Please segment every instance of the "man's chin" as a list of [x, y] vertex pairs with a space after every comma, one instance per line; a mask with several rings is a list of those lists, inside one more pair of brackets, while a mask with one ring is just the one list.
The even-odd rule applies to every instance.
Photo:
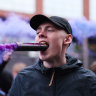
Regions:
[[40, 56], [40, 59], [43, 61], [47, 61], [48, 59], [48, 58], [44, 56]]

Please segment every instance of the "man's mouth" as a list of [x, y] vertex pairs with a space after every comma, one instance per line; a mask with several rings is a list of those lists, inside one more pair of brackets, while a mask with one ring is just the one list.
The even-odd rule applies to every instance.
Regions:
[[39, 42], [44, 45], [49, 47], [49, 46], [48, 42], [44, 41]]

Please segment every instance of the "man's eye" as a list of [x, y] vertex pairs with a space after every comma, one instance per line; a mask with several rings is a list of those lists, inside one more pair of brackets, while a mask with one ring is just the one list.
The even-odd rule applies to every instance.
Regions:
[[51, 29], [46, 30], [49, 32], [53, 32], [55, 30]]
[[38, 35], [40, 32], [37, 32]]

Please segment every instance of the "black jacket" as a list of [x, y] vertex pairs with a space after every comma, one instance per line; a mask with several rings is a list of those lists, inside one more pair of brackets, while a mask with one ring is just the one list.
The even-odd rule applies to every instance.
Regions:
[[[10, 90], [10, 88], [12, 84], [13, 78], [11, 73], [7, 71], [3, 70], [0, 74], [0, 89], [6, 93], [7, 95], [9, 88]], [[1, 95], [0, 94], [0, 96], [1, 96]]]
[[[94, 73], [87, 69], [85, 69], [82, 67], [82, 63], [78, 60], [72, 57], [68, 56], [66, 56], [67, 60], [67, 64], [66, 64], [63, 66], [57, 68], [53, 68], [49, 69], [44, 68], [43, 63], [40, 59], [36, 64], [35, 64], [24, 69], [20, 72], [19, 73], [14, 82], [9, 92], [8, 96], [96, 96], [96, 77]], [[55, 71], [55, 74], [54, 74], [51, 86], [49, 86], [50, 80], [52, 79], [52, 75]]]
[[[4, 61], [2, 60], [2, 63], [0, 63], [0, 90], [1, 90], [7, 94], [9, 89], [10, 89], [13, 80], [12, 74], [9, 72], [4, 70], [4, 69], [7, 63], [8, 63], [8, 61]], [[2, 54], [1, 52], [0, 54]], [[0, 96], [2, 95], [0, 94]], [[1, 59], [2, 59], [2, 58]], [[2, 92], [1, 93], [2, 93]]]

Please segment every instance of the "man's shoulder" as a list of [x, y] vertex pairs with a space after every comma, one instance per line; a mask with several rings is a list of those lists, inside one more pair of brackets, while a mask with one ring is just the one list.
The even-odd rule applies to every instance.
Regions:
[[36, 70], [36, 68], [37, 64], [33, 64], [33, 65], [28, 66], [21, 70], [18, 74], [19, 75], [28, 75], [33, 74]]
[[85, 67], [80, 67], [78, 71], [77, 72], [78, 75], [82, 77], [90, 79], [91, 78], [95, 78], [96, 80], [96, 74], [89, 69], [83, 68]]

